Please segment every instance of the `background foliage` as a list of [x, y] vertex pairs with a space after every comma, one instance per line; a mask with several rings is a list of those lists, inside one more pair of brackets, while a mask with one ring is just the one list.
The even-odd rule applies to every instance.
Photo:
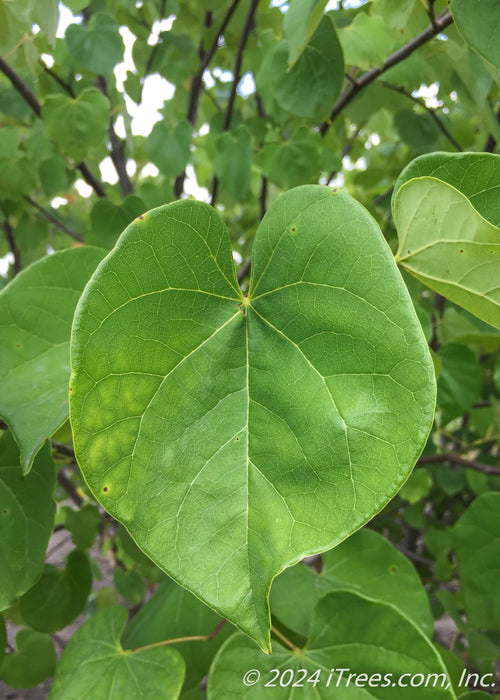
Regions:
[[[0, 694], [17, 697], [12, 689], [52, 686], [50, 698], [86, 697], [115, 698], [135, 688], [136, 697], [240, 697], [244, 672], [249, 669], [349, 666], [354, 671], [449, 671], [450, 689], [416, 688], [404, 692], [417, 698], [459, 697], [468, 689], [457, 684], [463, 670], [495, 675], [500, 645], [500, 621], [497, 584], [500, 549], [500, 367], [499, 228], [500, 56], [497, 40], [500, 9], [496, 0], [388, 0], [359, 3], [292, 0], [289, 4], [251, 0], [178, 0], [69, 0], [65, 3], [0, 0], [0, 251], [6, 272], [0, 279], [1, 424], [0, 461]], [[397, 496], [367, 526], [328, 553], [287, 569], [272, 587], [273, 654], [268, 660], [253, 642], [169, 578], [134, 544], [127, 531], [99, 506], [80, 475], [68, 420], [69, 341], [74, 309], [92, 271], [129, 223], [150, 209], [192, 194], [214, 205], [227, 226], [242, 288], [247, 290], [254, 234], [268, 206], [289, 188], [318, 182], [342, 189], [361, 203], [378, 223], [395, 256], [432, 352], [437, 379], [437, 405], [432, 432], [416, 468]], [[366, 697], [393, 697], [390, 690], [365, 688]], [[53, 557], [65, 533], [67, 559]], [[275, 697], [290, 697], [292, 688], [275, 688]], [[60, 16], [71, 23], [58, 32]], [[102, 649], [114, 649], [103, 662]]]

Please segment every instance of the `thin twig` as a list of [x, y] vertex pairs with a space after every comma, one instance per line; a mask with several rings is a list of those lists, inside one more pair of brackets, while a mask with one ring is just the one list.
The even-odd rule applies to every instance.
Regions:
[[[251, 0], [250, 5], [243, 26], [242, 31], [239, 38], [233, 70], [233, 79], [224, 118], [222, 132], [228, 131], [230, 126], [238, 87], [241, 77], [241, 67], [243, 58], [243, 54], [250, 31], [254, 21], [254, 16], [260, 0]], [[218, 177], [214, 175], [212, 186], [211, 199], [210, 203], [213, 207], [216, 201], [218, 190]]]
[[[0, 57], [0, 69], [11, 82], [13, 86], [25, 100], [39, 118], [41, 118], [42, 108], [35, 95], [33, 94], [28, 86], [16, 72], [8, 65], [2, 57]], [[87, 165], [83, 161], [76, 164], [76, 168], [80, 171], [84, 179], [94, 190], [99, 197], [106, 197], [106, 193], [102, 184], [90, 171]]]
[[435, 110], [427, 106], [424, 100], [413, 95], [401, 86], [394, 85], [383, 80], [379, 82], [385, 87], [401, 94], [420, 106], [426, 111], [436, 124], [441, 131], [455, 148], [458, 152], [463, 152], [463, 149], [458, 142], [450, 132]]
[[[208, 67], [218, 47], [220, 38], [223, 34], [240, 1], [241, 0], [233, 0], [220, 26], [215, 35], [211, 45], [204, 53], [198, 72], [194, 75], [191, 82], [187, 108], [186, 118], [193, 128], [195, 127], [199, 105], [203, 84], [203, 74]], [[186, 172], [185, 169], [176, 179], [174, 189], [176, 197], [179, 198], [183, 191]], [[212, 22], [212, 17], [205, 16], [205, 27], [208, 21]]]
[[76, 458], [75, 453], [73, 448], [69, 446], [59, 442], [52, 440], [52, 445], [55, 450], [62, 455], [70, 457], [74, 461], [76, 462]]
[[71, 97], [75, 98], [75, 94], [70, 84], [65, 81], [54, 71], [46, 65], [44, 61], [40, 58], [38, 62], [42, 67], [44, 71], [68, 93]]
[[65, 224], [53, 214], [49, 211], [38, 204], [37, 202], [27, 195], [23, 198], [40, 213], [46, 220], [50, 222], [59, 229], [67, 234], [77, 241], [82, 242], [84, 241], [83, 237]]
[[71, 481], [65, 473], [63, 469], [60, 469], [57, 474], [57, 479], [59, 484], [66, 492], [72, 501], [80, 508], [84, 499], [80, 495], [74, 486]]
[[403, 554], [408, 558], [418, 564], [425, 566], [430, 569], [434, 569], [435, 565], [433, 561], [418, 554], [408, 549], [404, 545], [392, 543], [402, 554]]
[[4, 215], [4, 220], [2, 224], [10, 250], [13, 256], [13, 261], [12, 268], [15, 276], [21, 269], [21, 260], [20, 251], [15, 240], [14, 231], [11, 224], [6, 210], [2, 203], [0, 206]]
[[[118, 177], [122, 196], [125, 197], [133, 192], [133, 187], [126, 169], [125, 144], [116, 133], [114, 125], [114, 118], [111, 114], [108, 129], [108, 134], [111, 148], [109, 153]], [[103, 76], [98, 76], [96, 80], [96, 86], [102, 93], [106, 97], [108, 97], [107, 83]]]
[[[154, 45], [146, 63], [144, 74], [144, 78], [149, 74], [154, 63], [154, 60], [158, 51], [159, 47], [161, 44], [161, 39], [159, 36], [155, 45]], [[160, 11], [160, 22], [164, 17], [166, 5], [166, 0], [162, 0]], [[141, 98], [142, 101], [142, 95]]]
[[251, 267], [251, 258], [248, 258], [237, 273], [237, 278], [239, 285], [244, 280], [250, 271]]
[[298, 647], [297, 647], [291, 642], [274, 626], [272, 626], [271, 629], [272, 633], [289, 648], [294, 651], [298, 651]]
[[180, 643], [196, 641], [210, 641], [214, 639], [227, 621], [223, 618], [210, 633], [206, 635], [198, 635], [188, 636], [164, 640], [162, 641], [153, 643], [133, 649], [133, 654], [147, 649]]
[[349, 83], [339, 96], [331, 112], [329, 119], [322, 123], [320, 127], [320, 133], [324, 136], [337, 117], [362, 89], [374, 81], [382, 74], [408, 57], [415, 51], [428, 41], [441, 32], [454, 21], [450, 11], [446, 11], [437, 17], [435, 25], [431, 24], [419, 35], [388, 57], [380, 68], [378, 67], [373, 68], [366, 72], [353, 82]]
[[465, 467], [482, 473], [489, 476], [491, 475], [500, 476], [500, 468], [485, 464], [472, 460], [467, 459], [455, 453], [447, 453], [449, 454], [433, 455], [420, 457], [417, 464], [421, 465], [435, 463], [445, 463], [447, 462]]

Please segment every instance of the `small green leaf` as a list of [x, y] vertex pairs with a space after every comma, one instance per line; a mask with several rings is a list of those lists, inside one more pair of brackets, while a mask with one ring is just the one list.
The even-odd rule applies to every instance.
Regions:
[[156, 123], [151, 133], [147, 139], [145, 149], [148, 156], [164, 175], [175, 176], [181, 173], [185, 167], [189, 159], [192, 134], [192, 129], [190, 125], [187, 121], [180, 121], [174, 128], [170, 128], [162, 121]]
[[71, 532], [73, 542], [76, 548], [85, 550], [91, 548], [96, 537], [101, 520], [101, 516], [97, 507], [91, 503], [87, 503], [77, 510], [65, 505], [61, 510], [62, 520], [66, 529]]
[[[210, 633], [222, 622], [220, 616], [198, 600], [197, 598], [170, 579], [165, 579], [150, 600], [139, 610], [125, 630], [122, 641], [124, 648], [133, 648], [170, 639]], [[183, 694], [189, 691], [199, 691], [200, 682], [207, 674], [211, 661], [222, 644], [235, 630], [228, 622], [209, 643], [197, 641], [180, 643], [172, 646], [183, 656], [186, 663], [186, 675], [183, 687]]]
[[134, 195], [129, 195], [117, 206], [107, 199], [99, 199], [92, 208], [90, 216], [92, 228], [87, 238], [88, 243], [92, 245], [101, 246], [109, 249], [113, 247], [119, 235], [129, 223], [142, 214], [147, 208], [142, 199]]
[[500, 46], [498, 40], [500, 29], [500, 6], [497, 0], [481, 0], [472, 4], [469, 0], [451, 0], [451, 8], [455, 22], [461, 34], [467, 43], [479, 54], [495, 66], [500, 69]]
[[266, 141], [260, 155], [260, 159], [262, 170], [269, 180], [283, 189], [286, 189], [318, 181], [320, 174], [321, 140], [319, 133], [312, 131], [306, 127], [301, 127], [291, 135], [289, 140], [285, 141], [273, 135]]
[[396, 258], [398, 263], [430, 288], [470, 311], [488, 323], [500, 328], [500, 289], [498, 282], [500, 271], [500, 235], [499, 228], [485, 220], [464, 194], [450, 185], [434, 177], [413, 178], [400, 187], [393, 202], [393, 214], [398, 232], [399, 246]]
[[57, 667], [53, 685], [48, 700], [67, 700], [71, 698], [99, 700], [122, 700], [129, 697], [133, 694], [134, 700], [148, 700], [152, 698], [161, 698], [167, 700], [174, 700], [178, 697], [184, 678], [184, 661], [177, 651], [166, 646], [134, 651], [124, 650], [121, 645], [120, 638], [128, 617], [126, 608], [112, 606], [95, 614], [74, 634], [62, 655]]
[[288, 70], [289, 47], [286, 41], [281, 42], [276, 49], [272, 62], [274, 97], [282, 108], [297, 116], [319, 120], [327, 117], [341, 89], [344, 79], [344, 65], [342, 51], [333, 23], [329, 16], [324, 16], [311, 39], [294, 65]]
[[381, 65], [389, 54], [397, 48], [397, 41], [383, 17], [371, 16], [363, 12], [357, 15], [353, 22], [339, 32], [339, 36], [344, 54], [345, 64], [354, 65], [368, 70], [374, 66]]
[[54, 674], [56, 663], [56, 656], [53, 642], [49, 635], [30, 629], [21, 629], [16, 636], [16, 651], [5, 656], [3, 662], [0, 666], [0, 677], [5, 683], [13, 688], [32, 688]]
[[500, 574], [500, 493], [487, 493], [476, 498], [455, 525], [454, 534], [458, 570], [465, 601], [465, 607], [469, 624], [480, 629], [493, 630], [500, 630], [500, 611], [497, 604], [497, 598], [492, 593], [497, 590], [498, 578]]
[[242, 201], [246, 196], [250, 185], [250, 172], [252, 160], [252, 142], [251, 137], [247, 129], [241, 125], [234, 135], [227, 132], [221, 135], [217, 141], [217, 152], [215, 160], [215, 171], [221, 183], [238, 201]]
[[55, 511], [55, 503], [52, 497], [55, 484], [55, 470], [48, 445], [42, 449], [35, 459], [30, 474], [23, 477], [17, 447], [10, 433], [5, 432], [0, 441], [0, 560], [1, 564], [0, 591], [0, 610], [6, 609], [21, 595], [31, 588], [40, 575], [43, 566], [46, 549], [53, 527]]
[[124, 599], [135, 605], [137, 605], [142, 602], [146, 594], [146, 586], [143, 579], [138, 572], [133, 570], [126, 572], [122, 567], [116, 567], [114, 571], [113, 579], [116, 590]]
[[52, 47], [55, 45], [56, 34], [59, 21], [59, 0], [44, 0], [43, 4], [38, 2], [33, 3], [33, 21], [37, 23], [46, 36], [49, 43]]
[[322, 552], [340, 542], [378, 512], [406, 480], [426, 440], [433, 418], [435, 394], [434, 375], [428, 347], [392, 255], [375, 221], [350, 196], [319, 186], [308, 186], [288, 192], [270, 207], [255, 237], [249, 295], [246, 299], [238, 287], [227, 233], [216, 211], [207, 205], [185, 200], [151, 211], [130, 225], [87, 287], [76, 312], [72, 337], [71, 418], [79, 464], [92, 491], [110, 513], [124, 523], [137, 543], [164, 571], [257, 640], [263, 648], [269, 648], [268, 592], [273, 577], [308, 553]]
[[429, 493], [432, 487], [433, 481], [431, 474], [426, 469], [420, 468], [412, 473], [407, 481], [401, 489], [399, 494], [402, 499], [413, 505], [426, 497]]
[[301, 563], [284, 571], [273, 583], [270, 600], [272, 612], [284, 625], [306, 636], [314, 606], [322, 596], [334, 589], [348, 589], [395, 605], [428, 634], [433, 634], [433, 621], [426, 592], [414, 567], [409, 560], [381, 535], [364, 527], [332, 550], [323, 555], [321, 573], [317, 574], [313, 569]]
[[482, 384], [482, 372], [478, 361], [473, 351], [466, 346], [456, 343], [450, 343], [441, 347], [438, 354], [442, 364], [442, 368], [438, 381], [437, 404], [441, 411], [443, 425], [449, 423], [452, 419], [462, 415], [477, 401], [480, 395]]
[[86, 25], [72, 24], [67, 28], [65, 37], [69, 52], [78, 64], [87, 69], [106, 76], [111, 74], [116, 64], [121, 61], [123, 55], [124, 47], [119, 31], [119, 25], [110, 14], [103, 12], [91, 15], [90, 22]]
[[[267, 657], [247, 638], [240, 634], [234, 635], [222, 646], [213, 663], [209, 675], [207, 691], [208, 700], [217, 700], [222, 697], [240, 697], [243, 679], [255, 680], [249, 669], [257, 669], [261, 678], [254, 684], [248, 683], [244, 691], [244, 698], [264, 698], [268, 689], [265, 684], [274, 681], [271, 693], [273, 698], [280, 700], [297, 697], [348, 700], [383, 700], [404, 697], [414, 697], [420, 700], [454, 700], [455, 696], [442, 660], [430, 641], [417, 626], [394, 606], [367, 598], [354, 592], [334, 591], [321, 598], [312, 615], [307, 643], [303, 649], [289, 650], [276, 643], [274, 653]], [[433, 674], [435, 681], [411, 690], [409, 684], [410, 676], [420, 677], [422, 673]], [[409, 683], [403, 694], [397, 684], [400, 679]], [[347, 682], [349, 674], [356, 674], [357, 678]], [[297, 597], [296, 603], [299, 607], [303, 602]], [[278, 677], [271, 669], [279, 670]]]
[[[63, 95], [48, 95], [42, 109], [42, 116], [47, 135], [57, 141], [65, 155], [69, 156], [78, 162], [84, 159], [91, 147], [100, 145], [106, 137], [109, 124], [109, 103], [106, 97], [98, 90], [94, 88], [87, 88], [80, 93], [76, 99]], [[74, 28], [79, 25], [70, 25]]]
[[92, 577], [88, 558], [85, 553], [74, 549], [68, 556], [65, 569], [61, 570], [51, 565], [46, 565], [43, 574], [36, 584], [21, 598], [20, 609], [23, 619], [32, 627], [41, 632], [53, 633], [69, 625], [82, 612], [91, 589]]
[[0, 53], [5, 55], [13, 49], [24, 33], [28, 33], [30, 26], [30, 20], [31, 0], [0, 0]]
[[25, 474], [29, 471], [33, 458], [48, 437], [66, 420], [68, 413], [68, 388], [70, 369], [69, 346], [72, 319], [78, 299], [93, 270], [104, 255], [104, 251], [90, 247], [80, 247], [62, 251], [45, 257], [22, 272], [0, 293], [0, 348], [2, 355], [2, 391], [0, 395], [0, 414], [10, 427], [21, 451], [21, 461]]

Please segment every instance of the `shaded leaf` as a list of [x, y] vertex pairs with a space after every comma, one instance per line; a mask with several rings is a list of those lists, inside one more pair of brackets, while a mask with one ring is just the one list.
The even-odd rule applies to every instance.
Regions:
[[53, 642], [49, 635], [30, 629], [21, 629], [16, 636], [16, 651], [5, 656], [3, 661], [0, 665], [0, 677], [5, 683], [13, 688], [32, 688], [54, 674], [56, 663], [56, 656]]
[[[303, 649], [294, 651], [277, 644], [272, 655], [265, 657], [249, 639], [239, 634], [234, 635], [223, 646], [213, 662], [208, 682], [208, 700], [214, 700], [220, 697], [241, 697], [242, 680], [249, 669], [259, 669], [261, 681], [245, 689], [245, 698], [262, 698], [268, 689], [263, 686], [276, 676], [270, 669], [291, 669], [292, 673], [283, 673], [283, 682], [276, 680], [271, 692], [273, 698], [334, 698], [340, 700], [367, 700], [372, 697], [382, 700], [401, 696], [401, 688], [397, 687], [399, 679], [405, 684], [410, 677], [403, 674], [436, 674], [434, 688], [432, 683], [411, 688], [409, 684], [404, 690], [404, 696], [418, 700], [435, 700], [455, 697], [442, 660], [430, 641], [417, 626], [392, 605], [372, 600], [356, 593], [344, 591], [334, 591], [321, 598], [312, 615], [307, 643]], [[356, 681], [346, 682], [350, 672], [357, 675]], [[310, 677], [318, 680], [317, 684], [306, 679]], [[299, 669], [306, 669], [306, 678]], [[302, 603], [297, 597], [297, 606]], [[294, 681], [300, 684], [293, 688]]]
[[498, 40], [500, 29], [500, 6], [497, 0], [482, 0], [476, 3], [472, 3], [468, 0], [451, 0], [451, 8], [456, 25], [466, 42], [478, 53], [500, 69], [500, 46]]
[[34, 586], [21, 598], [20, 609], [23, 619], [32, 627], [41, 632], [53, 633], [66, 627], [82, 612], [91, 589], [92, 577], [89, 561], [85, 553], [74, 549], [68, 556], [65, 568], [61, 570], [51, 565], [47, 564], [41, 577]]
[[189, 159], [190, 154], [191, 134], [192, 130], [190, 124], [186, 121], [180, 121], [175, 127], [170, 128], [162, 121], [156, 123], [151, 133], [147, 139], [145, 149], [146, 153], [151, 160], [159, 169], [164, 174], [170, 176], [175, 176], [181, 173], [184, 169]]
[[244, 200], [250, 185], [250, 172], [252, 160], [252, 142], [250, 134], [245, 127], [240, 126], [234, 135], [227, 132], [221, 135], [217, 141], [217, 151], [215, 159], [215, 171], [222, 185], [239, 201]]
[[42, 449], [34, 461], [31, 473], [23, 478], [17, 447], [10, 433], [4, 433], [0, 441], [0, 610], [6, 609], [21, 595], [31, 588], [42, 572], [46, 549], [52, 531], [55, 511], [55, 503], [52, 498], [55, 482], [55, 470], [48, 445]]
[[68, 417], [68, 387], [70, 371], [69, 345], [72, 317], [79, 297], [94, 268], [104, 255], [104, 250], [90, 247], [80, 247], [62, 251], [45, 257], [20, 273], [0, 294], [0, 348], [2, 355], [2, 391], [0, 395], [0, 414], [10, 427], [21, 451], [21, 462], [25, 473], [29, 471], [33, 458], [45, 441]]
[[312, 611], [319, 599], [333, 589], [350, 589], [376, 599], [391, 603], [402, 611], [428, 634], [433, 634], [433, 621], [426, 592], [414, 567], [409, 560], [377, 532], [364, 528], [322, 556], [322, 571], [318, 575], [313, 569], [301, 563], [284, 571], [273, 583], [270, 599], [272, 613], [287, 627], [307, 636]]
[[[49, 95], [46, 99], [42, 109], [42, 116], [45, 128], [49, 137], [57, 141], [64, 153], [78, 162], [84, 159], [91, 147], [100, 145], [106, 137], [109, 124], [109, 104], [107, 98], [98, 90], [94, 88], [87, 88], [80, 93], [76, 99], [63, 95]], [[79, 25], [70, 25], [74, 27]]]
[[114, 67], [122, 58], [124, 47], [119, 31], [119, 25], [110, 14], [103, 12], [91, 15], [88, 25], [72, 24], [67, 28], [65, 36], [69, 52], [78, 64], [101, 75], [108, 75], [112, 73]]
[[289, 66], [293, 65], [302, 53], [310, 38], [316, 29], [322, 18], [323, 11], [327, 3], [327, 0], [292, 0], [284, 18], [284, 32], [288, 43], [289, 53]]
[[488, 630], [500, 630], [500, 614], [497, 597], [491, 594], [496, 591], [500, 567], [500, 493], [487, 493], [476, 498], [455, 525], [454, 536], [458, 570], [465, 602], [468, 624]]
[[451, 343], [441, 347], [438, 354], [441, 361], [442, 367], [438, 382], [437, 403], [441, 411], [443, 425], [466, 412], [480, 396], [482, 381], [482, 372], [476, 356], [471, 349], [464, 345]]

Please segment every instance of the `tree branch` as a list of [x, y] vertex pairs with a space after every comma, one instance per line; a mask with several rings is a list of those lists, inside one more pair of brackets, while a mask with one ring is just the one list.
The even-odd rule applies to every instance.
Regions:
[[[33, 110], [38, 117], [41, 118], [42, 108], [36, 97], [31, 91], [28, 86], [16, 72], [6, 63], [4, 59], [0, 55], [0, 69], [11, 82], [13, 86], [25, 100]], [[80, 171], [84, 179], [94, 190], [99, 197], [105, 197], [106, 195], [103, 185], [90, 171], [84, 161], [76, 164], [76, 168]]]
[[458, 152], [463, 152], [463, 149], [437, 114], [435, 109], [428, 107], [423, 99], [414, 96], [401, 86], [394, 85], [383, 80], [379, 82], [385, 87], [401, 94], [420, 106], [426, 111], [436, 124], [441, 131]]
[[21, 263], [20, 252], [16, 242], [13, 229], [8, 217], [7, 212], [2, 205], [0, 205], [2, 209], [4, 216], [4, 220], [2, 224], [10, 250], [13, 256], [13, 263], [12, 267], [14, 272], [14, 277], [21, 269]]
[[434, 455], [420, 457], [417, 464], [420, 465], [435, 463], [445, 463], [447, 462], [465, 467], [479, 472], [489, 476], [500, 476], [500, 468], [485, 464], [472, 460], [467, 459], [455, 453], [448, 453], [450, 454]]
[[[117, 136], [114, 126], [113, 116], [111, 114], [108, 129], [108, 134], [111, 148], [110, 151], [110, 156], [118, 176], [120, 187], [123, 197], [125, 197], [133, 192], [133, 187], [126, 169], [125, 146], [124, 142]], [[102, 93], [106, 97], [108, 97], [107, 83], [104, 77], [99, 75], [96, 80], [96, 86]]]
[[66, 492], [72, 501], [80, 508], [84, 499], [80, 495], [74, 486], [71, 481], [65, 473], [63, 469], [60, 469], [57, 473], [57, 479], [59, 484]]
[[57, 73], [47, 66], [41, 58], [40, 58], [38, 62], [42, 67], [44, 71], [68, 93], [71, 97], [76, 98], [75, 94], [70, 84], [61, 79]]
[[24, 199], [40, 213], [46, 220], [50, 222], [59, 229], [67, 234], [77, 241], [82, 242], [84, 241], [83, 237], [72, 229], [67, 226], [53, 214], [41, 206], [34, 200], [25, 194]]
[[[233, 79], [230, 93], [225, 113], [222, 130], [224, 132], [229, 130], [232, 117], [237, 90], [241, 77], [241, 67], [245, 46], [254, 20], [254, 16], [260, 0], [251, 0], [250, 5], [243, 26], [238, 43], [233, 71]], [[213, 179], [211, 198], [210, 204], [214, 207], [217, 196], [218, 188], [218, 179], [216, 174]]]
[[[223, 34], [240, 1], [241, 0], [233, 0], [209, 48], [203, 52], [203, 57], [198, 71], [192, 79], [189, 93], [186, 119], [194, 129], [196, 122], [203, 83], [203, 74], [208, 67], [218, 47], [220, 38]], [[176, 179], [174, 189], [175, 194], [178, 199], [182, 195], [186, 174], [185, 169]], [[212, 21], [211, 13], [206, 12], [204, 25], [207, 29]], [[202, 50], [200, 45], [200, 55]]]
[[434, 24], [431, 23], [423, 32], [399, 49], [386, 59], [381, 68], [377, 67], [371, 69], [363, 74], [356, 80], [349, 83], [341, 93], [334, 106], [330, 115], [329, 119], [322, 123], [320, 127], [320, 133], [324, 136], [337, 117], [362, 89], [374, 81], [382, 74], [408, 57], [415, 51], [428, 41], [441, 32], [454, 21], [450, 12], [447, 10], [437, 17]]

